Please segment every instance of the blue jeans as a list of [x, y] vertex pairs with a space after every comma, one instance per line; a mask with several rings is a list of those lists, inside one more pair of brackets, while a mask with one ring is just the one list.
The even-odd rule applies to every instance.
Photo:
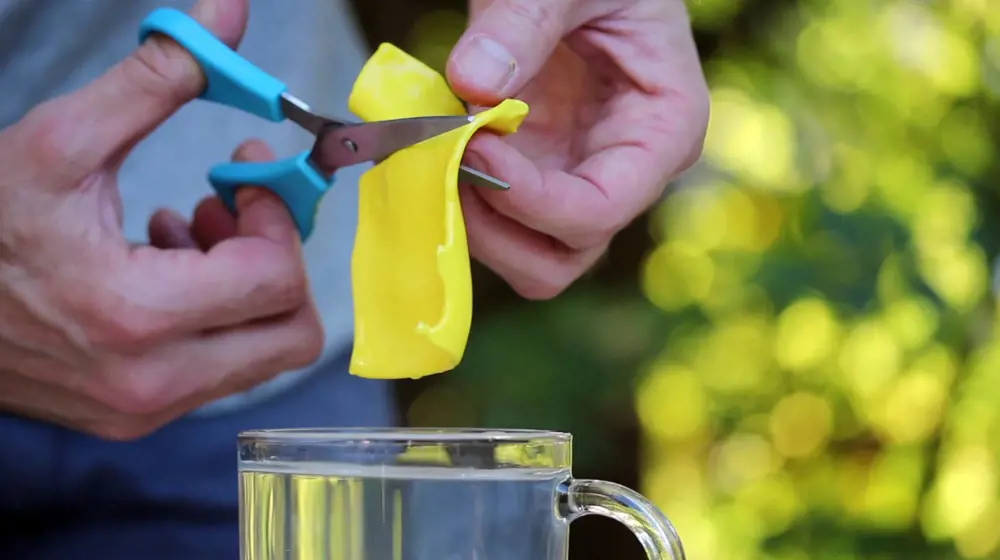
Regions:
[[261, 428], [360, 426], [388, 426], [395, 422], [389, 383], [362, 379], [347, 374], [348, 354], [331, 361], [327, 367], [270, 400], [218, 416], [183, 418], [140, 440], [126, 443], [107, 442], [51, 425], [8, 415], [0, 415], [0, 560], [102, 560], [110, 558], [153, 560], [237, 560], [239, 552], [236, 434], [242, 430]]

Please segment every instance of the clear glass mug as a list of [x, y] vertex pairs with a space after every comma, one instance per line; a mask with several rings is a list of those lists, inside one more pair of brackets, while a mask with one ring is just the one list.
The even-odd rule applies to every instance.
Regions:
[[571, 434], [530, 430], [428, 429], [300, 429], [243, 432], [239, 437], [241, 556], [242, 560], [567, 560], [569, 523], [583, 515], [603, 515], [623, 523], [638, 537], [650, 559], [684, 559], [683, 547], [671, 523], [655, 506], [637, 492], [607, 481], [573, 479], [571, 472]]

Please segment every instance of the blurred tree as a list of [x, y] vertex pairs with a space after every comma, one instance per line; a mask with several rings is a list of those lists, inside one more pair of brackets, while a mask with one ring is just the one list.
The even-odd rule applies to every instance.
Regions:
[[[693, 556], [737, 558], [997, 558], [998, 518], [996, 412], [1000, 407], [1000, 343], [990, 286], [998, 232], [993, 216], [996, 202], [1000, 57], [991, 54], [1000, 39], [1000, 12], [981, 2], [844, 1], [790, 3], [757, 20], [751, 41], [737, 46], [724, 41], [706, 66], [713, 88], [713, 118], [703, 165], [666, 199], [651, 221], [656, 246], [642, 268], [645, 294], [665, 315], [679, 320], [635, 394], [646, 437], [644, 488], [676, 520]], [[720, 0], [693, 5], [697, 25], [718, 26], [718, 11], [733, 3]]]

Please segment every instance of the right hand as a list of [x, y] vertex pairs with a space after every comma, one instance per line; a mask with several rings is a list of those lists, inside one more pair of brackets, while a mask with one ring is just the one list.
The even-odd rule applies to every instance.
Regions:
[[[195, 62], [177, 43], [156, 34], [110, 71], [80, 90], [37, 106], [19, 122], [0, 132], [0, 409], [56, 423], [108, 439], [134, 439], [212, 400], [249, 389], [281, 372], [305, 366], [319, 358], [325, 337], [311, 299], [297, 229], [281, 201], [262, 189], [242, 189], [238, 198], [239, 220], [232, 218], [214, 196], [201, 204], [191, 225], [174, 213], [159, 213], [150, 221], [151, 246], [130, 246], [122, 231], [122, 204], [116, 181], [117, 170], [132, 147], [204, 88], [204, 77]], [[232, 47], [241, 38], [248, 14], [247, 0], [201, 0], [191, 14]], [[266, 159], [270, 154], [265, 146], [251, 142], [238, 151], [237, 159]]]

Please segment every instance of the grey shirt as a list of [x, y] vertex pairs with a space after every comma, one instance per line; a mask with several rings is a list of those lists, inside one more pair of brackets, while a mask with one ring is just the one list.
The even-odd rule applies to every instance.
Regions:
[[[187, 11], [195, 0], [0, 0], [0, 128], [10, 125], [38, 103], [73, 90], [95, 78], [137, 48], [138, 24], [156, 7], [171, 6]], [[120, 185], [125, 211], [124, 229], [129, 240], [146, 242], [146, 224], [153, 211], [165, 206], [189, 215], [202, 198], [213, 193], [204, 178], [210, 166], [227, 160], [238, 143], [253, 136], [267, 141], [280, 158], [309, 148], [312, 137], [290, 123], [275, 124], [216, 104], [194, 101], [183, 108], [135, 149], [121, 169]], [[346, 106], [350, 89], [369, 53], [345, 0], [251, 0], [250, 22], [238, 52], [285, 83], [289, 91], [322, 113], [353, 119]], [[350, 281], [350, 257], [357, 218], [357, 177], [366, 169], [365, 165], [339, 171], [335, 187], [326, 195], [319, 212], [314, 233], [305, 246], [309, 276], [326, 331], [326, 357], [349, 347], [353, 329]], [[274, 393], [310, 373], [311, 369], [287, 373], [249, 393], [214, 403], [201, 412], [226, 408]]]

